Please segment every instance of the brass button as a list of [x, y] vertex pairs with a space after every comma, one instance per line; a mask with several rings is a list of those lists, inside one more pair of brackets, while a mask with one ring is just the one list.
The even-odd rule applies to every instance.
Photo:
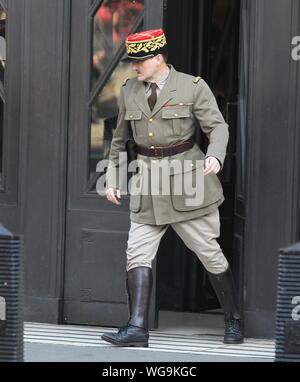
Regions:
[[155, 135], [152, 133], [153, 132], [149, 133], [149, 137], [153, 137]]
[[149, 122], [152, 123], [153, 122], [153, 118], [149, 119]]

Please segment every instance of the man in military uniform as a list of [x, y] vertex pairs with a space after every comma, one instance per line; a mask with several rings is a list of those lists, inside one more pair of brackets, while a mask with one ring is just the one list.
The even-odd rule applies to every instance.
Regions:
[[[243, 343], [240, 315], [237, 304], [237, 298], [230, 267], [216, 239], [220, 236], [220, 223], [218, 207], [224, 200], [222, 187], [216, 174], [221, 170], [225, 158], [228, 139], [228, 128], [218, 108], [214, 95], [203, 79], [178, 72], [170, 65], [166, 64], [167, 50], [166, 38], [163, 29], [135, 33], [126, 39], [127, 59], [132, 61], [132, 68], [136, 73], [136, 78], [125, 81], [122, 87], [118, 121], [110, 152], [110, 164], [107, 172], [106, 197], [111, 202], [119, 206], [121, 197], [120, 188], [113, 174], [118, 164], [119, 154], [126, 150], [126, 144], [133, 136], [139, 160], [144, 164], [135, 176], [143, 183], [146, 177], [164, 160], [170, 162], [176, 159], [182, 163], [188, 162], [190, 167], [182, 166], [180, 170], [171, 170], [168, 180], [170, 187], [170, 194], [159, 194], [136, 192], [130, 196], [131, 225], [127, 248], [127, 288], [129, 307], [129, 322], [116, 333], [109, 333], [102, 336], [104, 340], [119, 346], [148, 346], [148, 314], [152, 284], [152, 262], [157, 252], [160, 240], [170, 224], [185, 243], [198, 257], [206, 269], [224, 312], [225, 318], [225, 343]], [[186, 204], [187, 194], [177, 195], [174, 191], [174, 184], [178, 176], [184, 179], [188, 174], [193, 176], [199, 168], [203, 173], [204, 196], [198, 203]], [[210, 141], [205, 155], [193, 140], [196, 128], [201, 128]]]

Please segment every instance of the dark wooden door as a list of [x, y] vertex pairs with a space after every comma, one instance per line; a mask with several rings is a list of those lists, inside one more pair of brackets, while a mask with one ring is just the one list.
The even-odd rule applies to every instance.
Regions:
[[[116, 326], [124, 324], [127, 319], [127, 297], [125, 291], [126, 246], [130, 224], [129, 218], [128, 197], [122, 197], [122, 206], [118, 207], [108, 202], [104, 196], [100, 196], [96, 190], [97, 181], [103, 173], [97, 172], [97, 164], [108, 156], [112, 136], [116, 125], [120, 87], [125, 79], [133, 75], [130, 65], [121, 61], [125, 53], [124, 39], [127, 34], [137, 31], [146, 25], [150, 28], [152, 19], [160, 20], [159, 14], [163, 7], [158, 5], [159, 1], [126, 0], [108, 1], [72, 0], [70, 79], [70, 97], [68, 151], [68, 199], [66, 223], [66, 242], [64, 300], [64, 322]], [[154, 287], [150, 318], [150, 322], [154, 326], [155, 316], [155, 287]]]

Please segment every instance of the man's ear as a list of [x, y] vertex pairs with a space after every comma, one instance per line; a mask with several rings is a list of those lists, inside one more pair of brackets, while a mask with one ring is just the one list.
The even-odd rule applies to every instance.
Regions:
[[161, 64], [164, 62], [164, 58], [162, 54], [159, 54], [156, 56], [160, 65]]

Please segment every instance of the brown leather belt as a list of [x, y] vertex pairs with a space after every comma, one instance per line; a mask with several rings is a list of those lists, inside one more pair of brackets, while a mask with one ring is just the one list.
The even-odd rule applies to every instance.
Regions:
[[179, 144], [171, 146], [161, 147], [154, 147], [154, 146], [150, 148], [145, 146], [140, 145], [136, 144], [137, 153], [148, 157], [157, 157], [161, 158], [169, 156], [172, 156], [186, 151], [190, 149], [194, 146], [194, 142], [192, 140], [188, 140]]

